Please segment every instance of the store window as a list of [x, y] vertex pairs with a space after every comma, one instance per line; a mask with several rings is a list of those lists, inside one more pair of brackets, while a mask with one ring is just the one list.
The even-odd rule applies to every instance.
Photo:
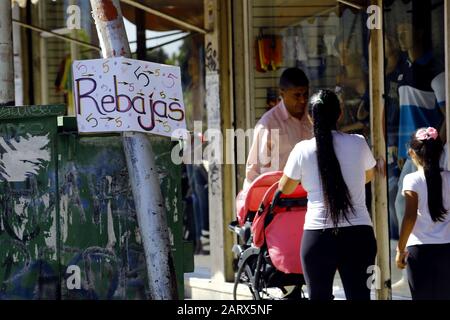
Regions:
[[368, 74], [368, 36], [364, 1], [359, 1], [353, 7], [334, 1], [304, 1], [300, 3], [296, 1], [283, 2], [254, 0], [253, 8], [254, 62], [254, 106], [255, 122], [269, 109], [279, 101], [277, 94], [278, 79], [285, 68], [297, 66], [305, 72], [310, 81], [311, 93], [324, 88], [336, 90], [341, 98], [344, 115], [339, 124], [340, 130], [351, 133], [361, 133], [369, 140], [370, 108]]
[[[100, 51], [74, 42], [57, 38], [51, 33], [32, 33], [37, 45], [32, 48], [34, 64], [40, 67], [33, 73], [35, 85], [35, 94], [37, 98], [37, 103], [44, 104], [67, 104], [68, 114], [75, 115], [72, 93], [71, 74], [71, 64], [73, 60], [90, 59], [100, 58]], [[87, 43], [98, 46], [98, 39], [94, 22], [90, 14], [85, 14], [91, 10], [89, 1], [79, 0], [69, 0], [61, 1], [41, 0], [36, 5], [32, 5], [32, 23], [44, 29]]]
[[414, 131], [419, 128], [431, 126], [441, 130], [441, 137], [446, 137], [443, 129], [445, 108], [444, 45], [444, 0], [418, 0], [409, 1], [395, 0], [393, 1], [384, 1], [384, 23], [385, 67], [385, 105], [388, 182], [389, 219], [391, 244], [391, 273], [393, 296], [411, 298], [406, 271], [402, 271], [397, 268], [395, 261], [397, 242], [405, 208], [405, 199], [401, 194], [404, 176], [417, 170], [408, 154], [409, 141]]
[[286, 43], [288, 47], [290, 40], [294, 40], [295, 46], [295, 65], [305, 70], [311, 82], [311, 92], [324, 88], [335, 89], [342, 101], [343, 115], [339, 124], [339, 129], [345, 132], [363, 134], [367, 139], [369, 135], [369, 111], [370, 107], [368, 91], [367, 40], [364, 15], [361, 11], [353, 8], [338, 5], [334, 11], [324, 16], [320, 16], [300, 22], [300, 26], [292, 28], [291, 32], [298, 35], [293, 39], [287, 39]]
[[[310, 81], [310, 95], [321, 89], [331, 89], [337, 93], [341, 102], [342, 115], [337, 128], [343, 132], [363, 135], [371, 146], [370, 127], [370, 106], [368, 49], [369, 31], [366, 24], [368, 1], [303, 1], [251, 0], [251, 21], [253, 57], [251, 92], [253, 98], [254, 124], [258, 121], [264, 113], [274, 106], [280, 99], [276, 94], [280, 76], [286, 68], [297, 67], [304, 71]], [[339, 278], [339, 273], [336, 273], [334, 293], [337, 299], [345, 298], [342, 284]], [[371, 211], [371, 187], [368, 183], [366, 190], [366, 205]]]

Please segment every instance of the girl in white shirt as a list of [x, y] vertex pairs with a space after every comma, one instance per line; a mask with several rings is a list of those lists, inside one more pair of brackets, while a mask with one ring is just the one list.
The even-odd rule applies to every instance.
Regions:
[[356, 300], [370, 300], [370, 288], [368, 268], [374, 264], [376, 252], [376, 243], [370, 217], [365, 202], [365, 184], [371, 180], [376, 162], [364, 138], [359, 135], [342, 133], [336, 130], [336, 125], [341, 113], [340, 103], [335, 93], [328, 90], [321, 90], [311, 98], [309, 114], [313, 121], [315, 138], [299, 142], [292, 151], [284, 169], [284, 175], [280, 182], [280, 191], [286, 194], [291, 193], [300, 182], [309, 195], [301, 249], [301, 259], [310, 300], [328, 300], [333, 298], [332, 286], [336, 269], [340, 274], [347, 299]]
[[403, 269], [407, 266], [408, 280], [413, 300], [450, 299], [450, 217], [448, 213], [450, 208], [450, 171], [441, 171], [439, 162], [443, 149], [442, 142], [436, 129], [431, 127], [418, 129], [410, 141], [409, 155], [419, 170], [404, 177], [402, 193], [405, 198], [405, 213], [401, 227], [399, 240], [397, 248], [396, 262], [398, 267]]

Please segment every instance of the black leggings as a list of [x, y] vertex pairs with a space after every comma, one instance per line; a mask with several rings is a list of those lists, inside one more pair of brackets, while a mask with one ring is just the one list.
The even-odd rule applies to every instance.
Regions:
[[308, 288], [309, 296], [311, 300], [329, 300], [333, 299], [332, 288], [334, 277], [338, 269], [344, 288], [347, 300], [370, 300], [370, 286], [368, 286], [369, 279], [372, 275], [372, 270], [367, 271], [370, 266], [374, 265], [377, 248], [372, 226], [351, 226], [336, 229], [312, 230], [305, 230], [303, 234], [301, 250], [301, 260], [305, 278]]
[[407, 271], [409, 284], [413, 300], [450, 300], [450, 244], [424, 244], [420, 245], [409, 246], [407, 249], [409, 253], [407, 260]]

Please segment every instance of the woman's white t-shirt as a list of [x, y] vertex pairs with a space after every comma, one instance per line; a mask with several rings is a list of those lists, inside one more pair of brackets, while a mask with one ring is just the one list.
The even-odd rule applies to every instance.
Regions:
[[[375, 166], [376, 162], [363, 136], [332, 131], [334, 148], [341, 170], [343, 177], [349, 191], [355, 213], [349, 212], [347, 216], [349, 223], [345, 218], [338, 223], [338, 227], [342, 227], [358, 225], [372, 225], [365, 201], [365, 172]], [[291, 152], [284, 170], [285, 175], [294, 180], [299, 180], [304, 188], [308, 193], [308, 201], [304, 229], [311, 230], [333, 228], [333, 224], [331, 218], [327, 213], [325, 206], [318, 168], [316, 141], [315, 138], [309, 140], [305, 140], [298, 143]]]
[[[425, 244], [439, 244], [450, 243], [450, 213], [444, 216], [445, 220], [441, 222], [433, 222], [429, 211], [428, 202], [428, 194], [425, 176], [423, 171], [420, 170], [413, 173], [408, 174], [404, 177], [403, 184], [402, 195], [406, 191], [413, 191], [417, 193], [418, 197], [418, 207], [417, 218], [413, 229], [408, 239], [406, 246]], [[443, 205], [446, 210], [450, 209], [450, 171], [441, 171], [442, 183]]]

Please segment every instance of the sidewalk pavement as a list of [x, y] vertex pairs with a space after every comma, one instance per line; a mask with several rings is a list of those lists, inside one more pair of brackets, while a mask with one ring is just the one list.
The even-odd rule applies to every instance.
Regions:
[[[193, 273], [185, 273], [185, 298], [196, 300], [233, 300], [232, 294], [234, 284], [230, 282], [222, 282], [218, 283], [211, 280], [210, 265], [210, 255], [195, 255], [194, 258], [195, 269]], [[411, 298], [407, 281], [393, 286], [392, 300], [410, 300]], [[394, 263], [396, 242], [391, 240], [391, 246], [392, 284], [394, 284], [402, 278], [402, 271], [396, 268]], [[336, 300], [345, 300], [345, 295], [342, 284], [338, 273], [336, 273], [333, 288], [333, 293]], [[238, 300], [247, 300], [252, 298], [249, 292], [246, 288], [239, 286], [238, 295]], [[209, 250], [207, 241], [205, 241], [204, 248]], [[373, 291], [372, 293], [372, 299], [376, 299]]]

